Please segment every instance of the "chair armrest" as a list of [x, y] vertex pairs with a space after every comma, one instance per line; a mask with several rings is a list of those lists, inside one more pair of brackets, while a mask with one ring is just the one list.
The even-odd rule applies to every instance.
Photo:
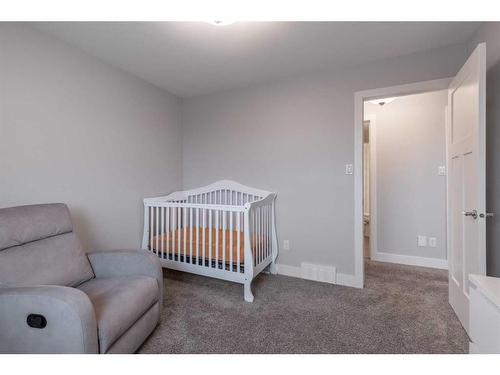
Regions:
[[[86, 294], [75, 288], [59, 286], [28, 286], [24, 287], [0, 287], [0, 353], [98, 353], [97, 325], [93, 305]], [[35, 328], [28, 325], [28, 318], [29, 314], [38, 314], [46, 318], [46, 326], [42, 328]]]
[[158, 284], [160, 296], [159, 295], [160, 310], [162, 306], [163, 294], [163, 275], [162, 268], [158, 259], [154, 254], [146, 250], [111, 250], [113, 251], [92, 252], [87, 254], [95, 275], [97, 278], [104, 277], [110, 277], [131, 276], [135, 275], [148, 276], [156, 279]]

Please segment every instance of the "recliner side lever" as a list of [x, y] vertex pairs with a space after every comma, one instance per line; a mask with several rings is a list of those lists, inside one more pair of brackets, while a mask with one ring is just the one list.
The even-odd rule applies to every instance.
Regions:
[[47, 324], [47, 320], [46, 319], [43, 315], [39, 314], [29, 314], [26, 321], [29, 327], [41, 329], [45, 328]]

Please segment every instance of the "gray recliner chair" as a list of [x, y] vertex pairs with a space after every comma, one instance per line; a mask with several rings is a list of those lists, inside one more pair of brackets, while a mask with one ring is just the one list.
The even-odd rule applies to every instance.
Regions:
[[73, 229], [68, 208], [63, 204], [46, 204], [0, 209], [0, 353], [134, 353], [159, 323], [162, 306], [162, 270], [157, 258], [146, 250], [125, 250], [85, 253]]

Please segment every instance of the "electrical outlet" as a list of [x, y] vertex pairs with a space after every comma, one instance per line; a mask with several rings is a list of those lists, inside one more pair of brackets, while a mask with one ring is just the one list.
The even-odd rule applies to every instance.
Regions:
[[288, 240], [284, 240], [283, 243], [283, 250], [288, 251], [290, 250], [290, 241]]
[[422, 235], [418, 235], [417, 240], [417, 246], [420, 247], [426, 247], [427, 245], [427, 237]]
[[446, 174], [446, 167], [444, 166], [439, 166], [438, 169], [438, 175], [441, 176], [445, 176]]
[[348, 175], [352, 175], [353, 173], [353, 164], [346, 164], [345, 167], [345, 174]]
[[433, 247], [433, 248], [437, 247], [437, 238], [435, 237], [429, 237], [429, 247]]

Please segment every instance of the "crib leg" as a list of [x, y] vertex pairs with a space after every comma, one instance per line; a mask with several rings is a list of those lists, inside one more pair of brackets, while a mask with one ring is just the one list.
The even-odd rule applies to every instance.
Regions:
[[273, 260], [270, 265], [270, 269], [269, 269], [271, 274], [276, 275], [277, 273], [277, 267], [275, 261]]
[[251, 284], [252, 280], [250, 279], [251, 280], [246, 280], [244, 284], [244, 298], [246, 302], [253, 302], [254, 298], [253, 294], [251, 290]]

